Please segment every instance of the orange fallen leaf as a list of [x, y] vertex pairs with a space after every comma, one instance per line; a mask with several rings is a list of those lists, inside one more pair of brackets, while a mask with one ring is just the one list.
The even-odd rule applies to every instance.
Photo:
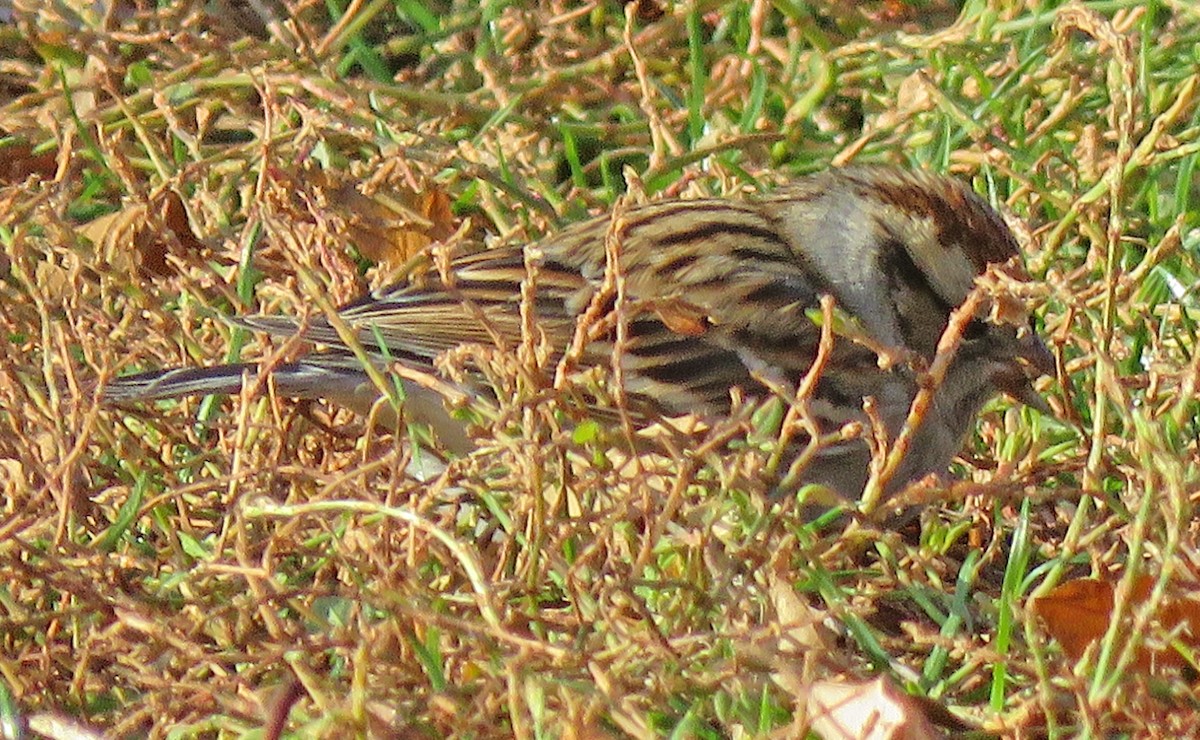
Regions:
[[447, 238], [454, 232], [454, 219], [450, 206], [450, 198], [443, 190], [431, 186], [420, 194], [398, 189], [389, 192], [377, 191], [372, 196], [363, 195], [353, 183], [346, 183], [329, 191], [330, 203], [337, 206], [344, 220], [351, 239], [362, 254], [372, 261], [398, 267], [433, 242]]
[[[1032, 604], [1033, 612], [1042, 619], [1048, 633], [1061, 644], [1065, 652], [1074, 660], [1078, 660], [1092, 642], [1103, 637], [1111, 623], [1115, 600], [1113, 583], [1091, 578], [1065, 582], [1045, 596], [1035, 599]], [[1177, 639], [1190, 650], [1200, 650], [1200, 602], [1186, 597], [1168, 597], [1155, 616], [1163, 631], [1178, 635]], [[1134, 665], [1134, 669], [1145, 672], [1160, 668], [1182, 667], [1190, 663], [1176, 648], [1158, 648], [1144, 644], [1139, 650]], [[1136, 578], [1129, 598], [1135, 604], [1144, 602], [1150, 595], [1156, 581], [1152, 576], [1144, 575]]]
[[1077, 660], [1093, 641], [1103, 636], [1111, 617], [1113, 606], [1113, 589], [1110, 583], [1094, 579], [1080, 579], [1062, 584], [1045, 596], [1035, 599], [1032, 604], [1033, 612], [1042, 619], [1050, 635], [1060, 643], [1067, 654]]
[[275, 167], [267, 169], [271, 179], [289, 193], [296, 208], [295, 217], [317, 222], [334, 217], [333, 227], [344, 231], [361, 255], [384, 268], [385, 273], [402, 266], [433, 242], [447, 239], [455, 233], [457, 225], [451, 206], [451, 197], [430, 180], [412, 175], [399, 160], [389, 160], [382, 163], [366, 182], [342, 178], [318, 167], [307, 167], [297, 172]]

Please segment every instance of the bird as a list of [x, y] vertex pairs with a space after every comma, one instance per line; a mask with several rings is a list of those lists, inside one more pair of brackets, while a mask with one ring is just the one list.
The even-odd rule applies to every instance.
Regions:
[[[414, 279], [379, 289], [336, 309], [337, 320], [267, 315], [230, 317], [232, 324], [279, 337], [298, 336], [315, 348], [296, 360], [267, 367], [253, 362], [152, 371], [112, 378], [101, 391], [105, 402], [118, 404], [200, 394], [231, 394], [268, 371], [278, 396], [331, 399], [362, 411], [380, 396], [362, 362], [436, 375], [439, 356], [471, 344], [512, 350], [522, 342], [522, 300], [530, 301], [536, 329], [554, 364], [568, 354], [580, 368], [605, 368], [619, 379], [632, 416], [640, 423], [682, 414], [718, 419], [731, 413], [736, 398], [759, 402], [798, 387], [820, 355], [829, 299], [837, 310], [837, 334], [805, 402], [821, 434], [876, 420], [893, 440], [902, 432], [954, 311], [968, 300], [980, 276], [996, 265], [1016, 280], [1028, 281], [1017, 241], [1001, 215], [967, 185], [954, 177], [887, 165], [853, 165], [823, 170], [754, 196], [658, 200], [581, 221], [539, 240], [456, 255]], [[984, 404], [1000, 393], [1050, 414], [1032, 382], [1055, 371], [1055, 361], [1023, 305], [1014, 320], [980, 310], [969, 318], [904, 456], [885, 485], [887, 497], [932, 473], [942, 475], [963, 446]], [[819, 447], [799, 473], [798, 483], [821, 485], [849, 502], [861, 496], [869, 479], [872, 456], [868, 432]], [[446, 450], [468, 455], [476, 443], [443, 402], [443, 393], [405, 381], [407, 415], [430, 422]], [[482, 395], [480, 378], [467, 377], [449, 385], [476, 399]], [[583, 320], [594, 322], [582, 344], [576, 331]], [[353, 352], [347, 330], [361, 347]]]

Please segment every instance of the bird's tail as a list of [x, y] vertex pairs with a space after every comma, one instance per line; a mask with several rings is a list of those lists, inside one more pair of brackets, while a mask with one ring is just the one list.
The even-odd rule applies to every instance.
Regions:
[[[244, 384], [254, 382], [260, 372], [258, 363], [237, 363], [210, 367], [169, 369], [113, 378], [103, 389], [103, 400], [112, 403], [154, 400], [195, 395], [234, 394], [240, 392]], [[335, 397], [353, 391], [368, 379], [362, 368], [352, 363], [340, 363], [298, 361], [276, 365], [270, 369], [276, 390], [280, 395], [297, 398]]]
[[[352, 356], [329, 353], [307, 359], [271, 366], [269, 371], [275, 392], [280, 396], [303, 399], [327, 399], [352, 410], [365, 417], [372, 417], [384, 427], [392, 428], [399, 419], [386, 404], [379, 406], [380, 394], [357, 359]], [[239, 393], [246, 383], [256, 382], [261, 367], [254, 363], [237, 363], [200, 368], [183, 368], [149, 372], [114, 378], [103, 387], [104, 402], [116, 404], [200, 395]], [[429, 425], [447, 450], [465, 455], [474, 448], [474, 443], [466, 432], [465, 425], [447, 411], [444, 397], [433, 389], [405, 380], [400, 383], [405, 398], [403, 406], [406, 417]]]

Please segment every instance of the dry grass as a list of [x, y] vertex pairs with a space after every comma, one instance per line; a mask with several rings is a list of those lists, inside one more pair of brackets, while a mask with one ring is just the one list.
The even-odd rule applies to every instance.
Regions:
[[[1200, 17], [1192, 2], [1023, 2], [911, 3], [762, 2], [486, 4], [405, 0], [322, 4], [300, 1], [265, 24], [234, 15], [242, 3], [118, 3], [103, 17], [60, 0], [0, 26], [0, 277], [0, 483], [0, 717], [71, 717], [114, 734], [443, 737], [792, 736], [804, 729], [814, 681], [886, 675], [972, 726], [1007, 735], [1184, 736], [1200, 731], [1193, 669], [1136, 672], [1137, 646], [1169, 638], [1155, 615], [1197, 583], [1196, 279], [1200, 240], [1196, 90]], [[1031, 272], [1044, 280], [1030, 298], [1063, 370], [1046, 392], [1062, 420], [994, 403], [956, 471], [963, 484], [926, 494], [920, 519], [901, 529], [806, 520], [792, 502], [768, 503], [754, 484], [759, 451], [715, 443], [646, 460], [634, 471], [604, 462], [623, 436], [601, 424], [560, 425], [579, 408], [524, 381], [537, 357], [495, 358], [497, 381], [512, 384], [495, 438], [429, 485], [406, 474], [415, 431], [364, 435], [353, 416], [256, 394], [125, 410], [97, 407], [93, 384], [119, 371], [285, 353], [221, 323], [219, 313], [318, 311], [395, 277], [412, 247], [428, 240], [527, 240], [612, 205], [628, 188], [647, 197], [739, 191], [849, 160], [901, 162], [955, 173], [1022, 219]], [[1027, 606], [1058, 583], [1086, 574], [1127, 579], [1149, 573], [1157, 586], [1141, 604], [1120, 599], [1108, 636], [1076, 665], [1050, 640]]]

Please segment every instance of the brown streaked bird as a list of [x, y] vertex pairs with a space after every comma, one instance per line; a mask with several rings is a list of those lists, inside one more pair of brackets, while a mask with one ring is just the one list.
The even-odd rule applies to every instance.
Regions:
[[[617, 238], [627, 334], [620, 358], [625, 391], [645, 420], [687, 414], [715, 417], [730, 413], [732, 388], [751, 399], [771, 395], [763, 380], [798, 385], [815, 359], [822, 330], [813, 317], [828, 294], [866, 342], [839, 336], [809, 403], [822, 432], [833, 432], [850, 422], [866, 422], [864, 398], [874, 397], [879, 417], [893, 439], [902, 429], [922, 378], [914, 365], [931, 363], [952, 311], [964, 302], [987, 267], [1019, 259], [1017, 243], [1001, 217], [969, 188], [954, 179], [893, 168], [857, 166], [823, 172], [747, 200], [720, 198], [663, 201], [630, 208], [616, 220], [606, 215], [574, 225], [531, 245], [493, 249], [453, 259], [446, 277], [433, 270], [418, 281], [379, 290], [338, 310], [338, 316], [383, 369], [389, 360], [431, 374], [438, 355], [467, 343], [519, 345], [521, 338], [521, 285], [530, 259], [538, 266], [534, 304], [539, 327], [558, 359], [571, 343], [578, 322], [607, 276], [606, 240]], [[970, 322], [905, 456], [888, 484], [889, 494], [928, 474], [945, 472], [987, 400], [1002, 392], [1026, 404], [1048, 409], [1030, 385], [1038, 376], [1055, 372], [1053, 358], [1027, 319], [1017, 326], [980, 315]], [[277, 336], [300, 336], [322, 348], [270, 370], [279, 395], [347, 401], [360, 410], [379, 397], [361, 365], [325, 316], [302, 323], [290, 317], [261, 315], [230, 319], [233, 323]], [[194, 394], [235, 393], [260, 370], [254, 362], [211, 367], [168, 370], [116, 378], [103, 391], [108, 402], [130, 402]], [[801, 482], [823, 484], [851, 501], [860, 495], [867, 480], [871, 454], [863, 439], [851, 439], [822, 448], [801, 474]], [[463, 453], [472, 441], [431, 391], [410, 386], [407, 413], [430, 422], [449, 449]], [[587, 344], [580, 365], [611, 366], [614, 347], [610, 336]], [[879, 348], [892, 356], [919, 360], [880, 367]], [[1019, 265], [1008, 272], [1025, 278]]]

